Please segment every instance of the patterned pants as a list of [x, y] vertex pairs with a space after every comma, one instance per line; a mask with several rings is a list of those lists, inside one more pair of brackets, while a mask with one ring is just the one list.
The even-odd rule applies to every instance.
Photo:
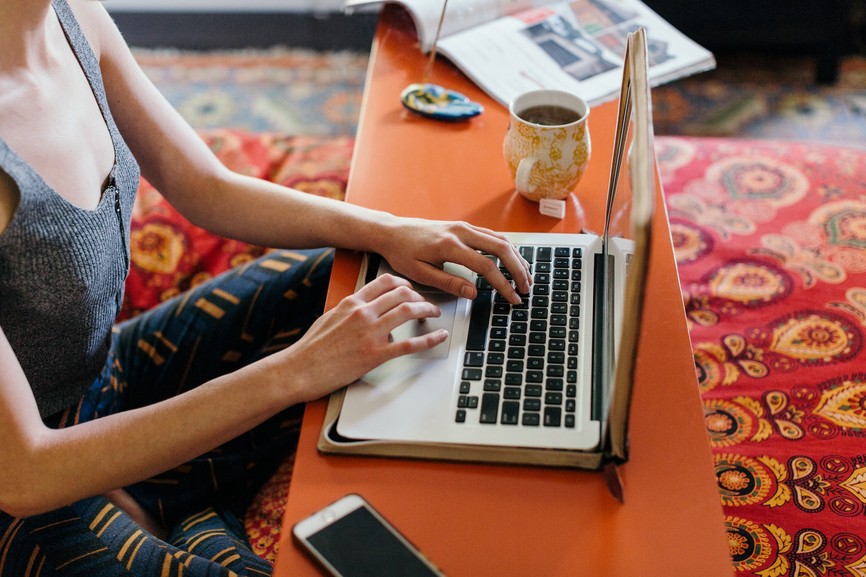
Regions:
[[[271, 574], [271, 565], [250, 551], [240, 519], [263, 482], [295, 448], [303, 407], [292, 407], [240, 437], [188, 463], [125, 489], [170, 532], [165, 541], [152, 536], [103, 496], [89, 498], [60, 509], [26, 518], [13, 518], [0, 512], [0, 577], [60, 576], [103, 577], [258, 576]], [[79, 404], [45, 420], [53, 428], [68, 427], [106, 415], [151, 404], [183, 392], [294, 343], [322, 312], [332, 259], [332, 250], [276, 251], [218, 277], [116, 327], [107, 366]]]

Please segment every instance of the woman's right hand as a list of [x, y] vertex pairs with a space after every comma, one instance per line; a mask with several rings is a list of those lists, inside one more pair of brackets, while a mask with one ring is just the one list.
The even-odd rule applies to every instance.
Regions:
[[297, 382], [300, 389], [294, 392], [301, 398], [292, 400], [304, 402], [322, 397], [345, 385], [350, 384], [377, 366], [396, 357], [433, 348], [447, 339], [447, 331], [442, 329], [396, 342], [391, 339], [391, 331], [406, 322], [439, 316], [441, 311], [411, 288], [411, 284], [404, 279], [391, 275], [383, 275], [344, 299], [335, 307], [316, 321], [302, 338], [292, 346], [267, 358], [274, 376], [283, 383]]

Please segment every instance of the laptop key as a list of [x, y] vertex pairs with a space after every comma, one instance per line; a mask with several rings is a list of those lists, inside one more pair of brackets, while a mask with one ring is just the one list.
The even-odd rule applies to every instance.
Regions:
[[467, 350], [474, 351], [484, 351], [487, 338], [488, 326], [492, 303], [492, 291], [479, 291], [477, 297], [473, 302], [467, 339]]
[[525, 388], [525, 395], [528, 397], [541, 397], [543, 393], [543, 389], [541, 385], [536, 385], [527, 385]]
[[521, 333], [513, 334], [508, 337], [508, 344], [514, 347], [521, 347], [526, 346], [526, 335]]
[[525, 347], [519, 346], [508, 347], [508, 359], [521, 359], [525, 358], [526, 354]]
[[505, 387], [504, 392], [504, 398], [511, 400], [519, 400], [521, 397], [521, 392], [522, 392], [520, 387]]
[[524, 370], [524, 361], [520, 360], [509, 360], [506, 364], [506, 371], [511, 372], [518, 372], [522, 373]]
[[462, 380], [467, 381], [477, 381], [481, 380], [482, 376], [482, 370], [475, 368], [464, 368], [462, 372]]
[[495, 365], [490, 365], [486, 367], [484, 376], [488, 378], [501, 378], [503, 374], [503, 367]]
[[522, 424], [525, 426], [539, 426], [540, 422], [540, 417], [539, 413], [524, 413], [522, 419]]
[[545, 427], [561, 427], [561, 418], [562, 416], [560, 407], [544, 407], [543, 423]]
[[537, 248], [536, 258], [538, 261], [547, 262], [551, 260], [551, 256], [552, 248], [548, 246], [543, 246]]
[[553, 391], [562, 392], [564, 384], [562, 379], [558, 378], [549, 378], [544, 386], [547, 391]]
[[496, 379], [485, 379], [483, 386], [484, 391], [493, 392], [497, 392], [501, 390], [502, 384], [500, 380]]
[[529, 317], [528, 309], [515, 309], [517, 308], [511, 310], [511, 320], [519, 322], [522, 321], [527, 321]]
[[514, 425], [518, 424], [519, 410], [519, 402], [515, 401], [506, 401], [502, 403], [502, 407], [501, 424]]
[[493, 393], [484, 393], [481, 398], [480, 417], [480, 423], [487, 424], [496, 424], [499, 410], [499, 394]]
[[544, 375], [543, 371], [531, 370], [527, 370], [526, 377], [526, 381], [529, 383], [542, 383], [544, 380]]

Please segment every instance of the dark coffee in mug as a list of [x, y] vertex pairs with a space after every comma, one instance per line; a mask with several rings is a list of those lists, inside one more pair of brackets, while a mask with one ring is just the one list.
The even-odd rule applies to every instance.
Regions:
[[527, 122], [544, 126], [554, 126], [570, 124], [579, 120], [580, 116], [578, 112], [569, 108], [557, 105], [551, 105], [546, 104], [528, 107], [517, 115]]

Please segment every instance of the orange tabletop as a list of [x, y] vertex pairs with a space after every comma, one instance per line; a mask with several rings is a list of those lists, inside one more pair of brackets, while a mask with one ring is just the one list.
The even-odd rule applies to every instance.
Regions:
[[[613, 500], [598, 472], [544, 468], [322, 455], [315, 449], [327, 402], [310, 403], [305, 415], [285, 516], [275, 574], [279, 576], [319, 575], [317, 568], [291, 540], [291, 527], [297, 521], [350, 491], [362, 494], [449, 576], [541, 576], [553, 575], [709, 577], [733, 574], [699, 396], [666, 214], [659, 193], [649, 276], [648, 302], [637, 361], [630, 427], [630, 460], [620, 468], [625, 487], [625, 504]], [[577, 231], [583, 224], [576, 198], [580, 199], [588, 229], [600, 232], [615, 122], [615, 104], [605, 104], [591, 110], [592, 161], [562, 220], [539, 215], [538, 208], [515, 193], [502, 157], [502, 142], [508, 122], [507, 111], [476, 88], [467, 78], [446, 62], [437, 62], [430, 80], [460, 91], [486, 106], [484, 114], [467, 122], [450, 124], [421, 118], [403, 109], [398, 98], [402, 88], [421, 79], [426, 60], [420, 52], [411, 22], [403, 11], [389, 4], [383, 11], [374, 44], [348, 190], [347, 201], [404, 215], [463, 220], [499, 230]], [[339, 252], [328, 297], [330, 307], [353, 290], [360, 261], [359, 255]]]

